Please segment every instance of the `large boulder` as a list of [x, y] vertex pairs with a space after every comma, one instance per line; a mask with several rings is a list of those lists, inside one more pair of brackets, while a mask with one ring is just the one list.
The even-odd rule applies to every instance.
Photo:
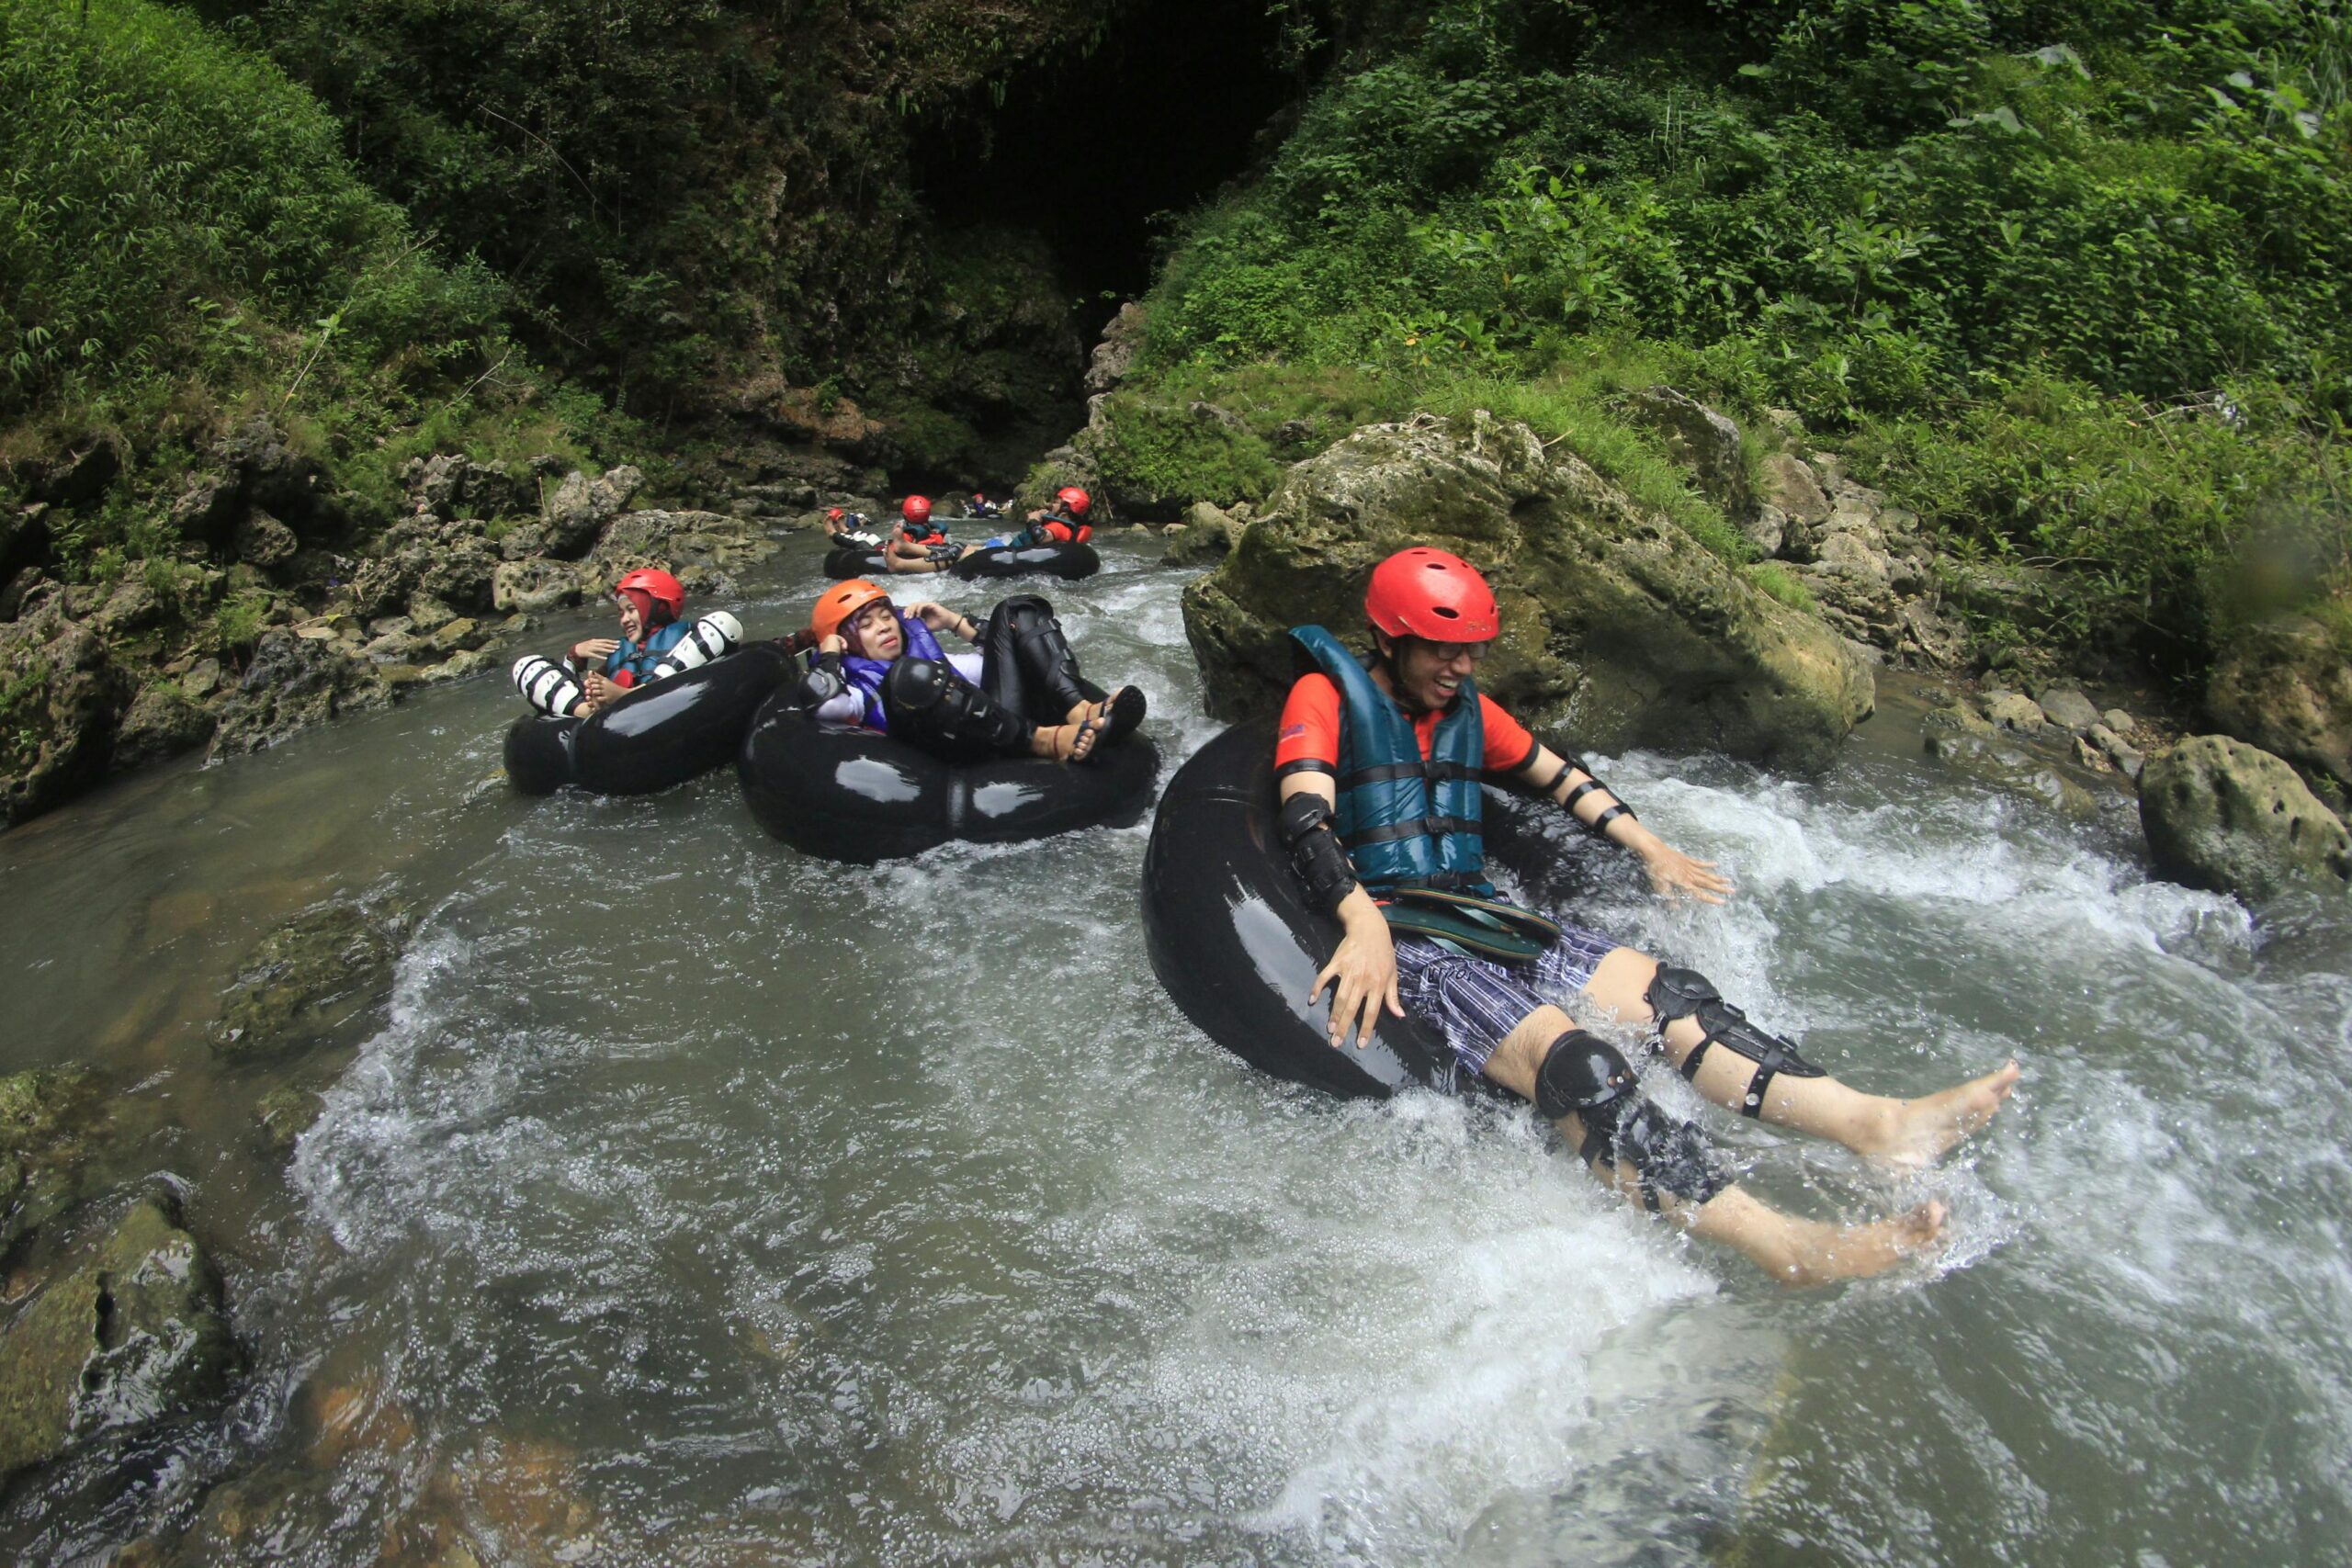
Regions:
[[2352, 888], [2352, 839], [2342, 821], [2312, 795], [2290, 765], [2276, 756], [2224, 735], [2193, 737], [2146, 763], [2141, 785], [2142, 820], [2157, 870], [2173, 880], [2258, 900], [2300, 884], [2342, 892]]
[[640, 469], [623, 464], [593, 479], [576, 469], [569, 474], [548, 499], [543, 509], [543, 525], [547, 533], [548, 552], [562, 558], [574, 558], [594, 545], [608, 525], [625, 512], [628, 502], [646, 482]]
[[111, 761], [116, 771], [126, 771], [194, 750], [207, 743], [215, 728], [216, 716], [172, 681], [157, 679], [142, 686], [120, 721]]
[[64, 800], [104, 776], [130, 683], [110, 655], [103, 637], [67, 615], [67, 596], [51, 594], [13, 623], [0, 624], [0, 795], [7, 824], [20, 822]]
[[582, 567], [578, 580], [585, 594], [604, 598], [623, 573], [640, 567], [657, 567], [673, 572], [692, 595], [734, 592], [733, 571], [773, 555], [780, 547], [764, 527], [747, 519], [709, 512], [652, 510], [629, 513], [609, 523], [591, 557]]
[[2205, 701], [2212, 719], [2223, 731], [2287, 760], [2314, 780], [2332, 784], [2340, 799], [2352, 795], [2352, 662], [2326, 626], [2302, 615], [2285, 615], [2268, 620], [2245, 632], [2222, 653], [2209, 680]]
[[1562, 446], [1548, 449], [1530, 427], [1479, 412], [1462, 422], [1424, 415], [1404, 423], [1368, 426], [1291, 470], [1262, 518], [1250, 525], [1224, 565], [1186, 590], [1184, 622], [1217, 712], [1234, 717], [1275, 707], [1295, 671], [1286, 627], [1317, 622], [1350, 638], [1363, 626], [1362, 597], [1373, 566], [1395, 550], [1420, 543], [1459, 552], [1487, 572], [1503, 605], [1503, 632], [1478, 678], [1483, 690], [1528, 716], [1563, 723], [1577, 745], [1611, 751], [1633, 746], [1716, 750], [1777, 766], [1814, 771], [1828, 764], [1851, 726], [1872, 711], [1869, 667], [1820, 623], [1769, 597], [1663, 515], [1644, 509]]
[[208, 1257], [160, 1202], [139, 1202], [110, 1233], [81, 1254], [16, 1315], [0, 1340], [0, 1478], [51, 1460], [103, 1434], [130, 1432], [221, 1393], [240, 1357], [221, 1311], [220, 1281]]
[[300, 637], [282, 627], [264, 633], [238, 688], [222, 702], [209, 752], [211, 758], [243, 754], [271, 747], [293, 733], [337, 716], [388, 706], [392, 694], [374, 669], [335, 639]]

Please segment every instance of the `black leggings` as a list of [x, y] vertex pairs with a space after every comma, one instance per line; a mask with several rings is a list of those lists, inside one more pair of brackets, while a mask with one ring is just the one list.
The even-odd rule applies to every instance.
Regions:
[[1103, 701], [1105, 693], [1085, 680], [1048, 602], [1037, 595], [1016, 595], [1001, 602], [990, 613], [978, 637], [984, 667], [979, 687], [972, 686], [943, 663], [905, 657], [894, 662], [881, 692], [891, 734], [953, 761], [972, 761], [994, 755], [1027, 754], [1034, 728], [1064, 724], [1077, 703]]

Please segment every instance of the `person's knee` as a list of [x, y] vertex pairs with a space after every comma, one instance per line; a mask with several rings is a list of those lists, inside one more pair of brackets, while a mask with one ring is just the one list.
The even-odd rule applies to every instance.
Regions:
[[1679, 1068], [1686, 1079], [1694, 1079], [1712, 1047], [1720, 1043], [1755, 1067], [1740, 1108], [1746, 1116], [1758, 1116], [1772, 1078], [1782, 1074], [1798, 1078], [1822, 1077], [1825, 1072], [1801, 1056], [1793, 1045], [1748, 1021], [1743, 1010], [1724, 1000], [1712, 981], [1693, 969], [1660, 964], [1644, 995], [1662, 1040], [1669, 1024], [1688, 1017], [1697, 1024], [1702, 1035], [1683, 1058]]
[[1540, 1113], [1555, 1122], [1574, 1116], [1583, 1134], [1577, 1154], [1592, 1168], [1631, 1166], [1645, 1205], [1657, 1210], [1662, 1192], [1693, 1204], [1704, 1203], [1728, 1185], [1702, 1135], [1690, 1124], [1677, 1122], [1640, 1096], [1634, 1069], [1612, 1044], [1585, 1031], [1571, 1029], [1554, 1040], [1536, 1074], [1534, 1101]]
[[893, 710], [922, 715], [933, 709], [943, 701], [956, 677], [951, 670], [940, 661], [907, 657], [894, 660], [884, 679], [883, 692], [886, 704]]

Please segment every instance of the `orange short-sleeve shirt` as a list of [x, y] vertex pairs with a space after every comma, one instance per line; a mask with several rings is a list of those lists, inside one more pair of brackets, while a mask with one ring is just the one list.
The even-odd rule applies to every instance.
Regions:
[[[1278, 732], [1276, 766], [1296, 761], [1320, 761], [1336, 775], [1340, 752], [1341, 699], [1337, 684], [1319, 671], [1303, 675], [1294, 685], [1284, 705]], [[1491, 699], [1480, 694], [1485, 768], [1490, 773], [1510, 773], [1527, 766], [1533, 759], [1538, 745], [1530, 732]], [[1431, 752], [1434, 731], [1442, 715], [1433, 711], [1415, 716], [1414, 728], [1420, 752], [1426, 761]]]

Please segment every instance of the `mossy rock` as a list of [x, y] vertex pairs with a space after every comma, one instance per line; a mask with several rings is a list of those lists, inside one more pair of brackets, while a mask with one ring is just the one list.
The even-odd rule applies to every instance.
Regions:
[[0, 1339], [0, 1477], [50, 1461], [102, 1434], [130, 1431], [220, 1394], [238, 1361], [237, 1348], [221, 1312], [220, 1281], [206, 1254], [159, 1201], [141, 1201], [96, 1245], [86, 1249], [20, 1312]]
[[254, 1115], [261, 1145], [266, 1154], [280, 1160], [290, 1156], [300, 1136], [315, 1124], [324, 1109], [324, 1099], [316, 1091], [288, 1085], [272, 1089], [256, 1103]]
[[2224, 735], [2193, 737], [2147, 762], [2142, 780], [2142, 821], [2157, 870], [2174, 880], [2258, 901], [2300, 885], [2339, 893], [2352, 889], [2352, 836], [2340, 819], [2315, 797], [2286, 761]]
[[0, 1078], [0, 1256], [5, 1256], [17, 1243], [71, 1206], [79, 1195], [79, 1171], [87, 1156], [89, 1135], [103, 1119], [106, 1082], [98, 1074], [79, 1067], [33, 1070]]
[[1531, 427], [1480, 412], [1462, 421], [1423, 415], [1407, 423], [1367, 426], [1292, 469], [1262, 517], [1250, 525], [1223, 567], [1187, 588], [1182, 611], [1216, 712], [1235, 718], [1274, 709], [1295, 672], [1287, 627], [1317, 623], [1350, 639], [1361, 635], [1363, 590], [1375, 563], [1407, 546], [1427, 545], [1463, 555], [1487, 574], [1502, 606], [1502, 631], [1478, 675], [1481, 690], [1528, 717], [1565, 725], [1576, 746], [1613, 752], [1635, 746], [1715, 751], [1798, 772], [1824, 769], [1874, 700], [1870, 668], [1820, 622], [1771, 599], [1665, 515], [1644, 508], [1564, 447], [1547, 449]]
[[382, 916], [352, 903], [335, 903], [304, 913], [267, 934], [241, 965], [211, 1032], [212, 1049], [220, 1059], [240, 1063], [272, 1058], [326, 1037], [387, 993], [404, 924], [397, 914]]

